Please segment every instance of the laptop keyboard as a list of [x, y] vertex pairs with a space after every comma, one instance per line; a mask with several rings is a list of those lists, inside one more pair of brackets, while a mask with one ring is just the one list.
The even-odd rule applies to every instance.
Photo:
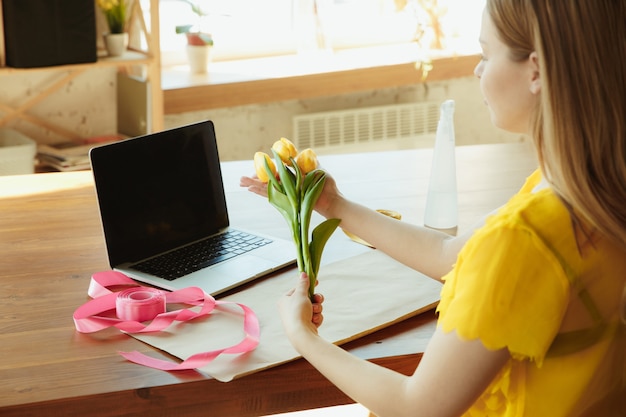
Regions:
[[236, 230], [230, 230], [225, 233], [209, 238], [133, 265], [132, 268], [142, 272], [151, 274], [171, 281], [201, 269], [218, 263], [268, 244], [272, 240]]

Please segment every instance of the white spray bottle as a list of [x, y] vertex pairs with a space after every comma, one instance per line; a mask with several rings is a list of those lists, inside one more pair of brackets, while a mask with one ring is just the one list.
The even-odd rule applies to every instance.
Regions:
[[428, 191], [424, 217], [424, 226], [441, 230], [451, 234], [456, 234], [458, 223], [457, 185], [456, 176], [455, 143], [455, 137], [453, 120], [454, 110], [454, 100], [447, 100], [440, 106], [440, 117], [437, 129]]

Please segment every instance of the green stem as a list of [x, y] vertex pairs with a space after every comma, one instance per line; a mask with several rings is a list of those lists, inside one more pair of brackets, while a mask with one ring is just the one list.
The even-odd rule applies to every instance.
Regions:
[[292, 233], [293, 239], [296, 249], [296, 253], [298, 269], [301, 272], [305, 272], [305, 263], [302, 251], [300, 235], [299, 230], [299, 222], [295, 221], [295, 224], [292, 224]]
[[300, 228], [300, 237], [301, 241], [300, 245], [304, 264], [304, 272], [306, 272], [308, 276], [310, 284], [309, 285], [309, 297], [312, 299], [314, 293], [315, 281], [315, 274], [312, 267], [310, 252], [309, 238], [308, 234], [309, 223], [308, 219], [301, 219]]

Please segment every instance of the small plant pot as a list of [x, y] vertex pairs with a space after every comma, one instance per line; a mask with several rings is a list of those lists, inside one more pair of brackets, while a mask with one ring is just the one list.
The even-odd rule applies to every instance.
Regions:
[[191, 72], [197, 74], [202, 73], [206, 73], [208, 70], [208, 65], [210, 61], [211, 45], [187, 45], [187, 54], [189, 67]]
[[108, 33], [104, 35], [104, 39], [106, 48], [109, 56], [121, 56], [126, 50], [128, 46], [129, 38], [128, 33]]

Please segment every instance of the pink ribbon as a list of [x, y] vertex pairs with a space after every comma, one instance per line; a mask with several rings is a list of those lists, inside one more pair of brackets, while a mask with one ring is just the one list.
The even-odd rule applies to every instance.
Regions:
[[117, 294], [116, 303], [116, 316], [122, 320], [142, 322], [152, 320], [158, 315], [166, 312], [166, 298], [164, 294], [156, 289], [137, 287], [133, 287], [121, 291]]
[[[75, 310], [73, 317], [77, 331], [84, 333], [91, 333], [111, 327], [115, 327], [125, 332], [132, 333], [157, 332], [166, 328], [175, 321], [184, 322], [210, 314], [217, 305], [234, 304], [240, 307], [244, 314], [244, 339], [235, 345], [225, 348], [193, 355], [179, 363], [152, 358], [137, 351], [129, 352], [119, 352], [123, 357], [132, 362], [157, 369], [169, 371], [193, 369], [203, 367], [223, 353], [234, 354], [244, 353], [254, 350], [259, 343], [260, 327], [255, 313], [248, 307], [243, 304], [216, 300], [198, 287], [189, 287], [171, 292], [140, 286], [125, 275], [116, 271], [106, 271], [93, 274], [87, 294], [93, 298]], [[167, 312], [165, 307], [167, 303], [185, 304], [201, 308], [198, 312], [186, 308]], [[120, 291], [114, 292], [110, 287], [126, 287]]]

